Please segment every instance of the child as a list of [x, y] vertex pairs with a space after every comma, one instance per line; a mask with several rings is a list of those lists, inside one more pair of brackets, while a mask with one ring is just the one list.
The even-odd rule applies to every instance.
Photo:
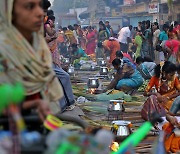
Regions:
[[156, 46], [156, 51], [160, 52], [159, 53], [159, 60], [158, 58], [157, 63], [158, 65], [161, 61], [165, 61], [165, 58], [164, 53], [161, 46], [159, 45]]

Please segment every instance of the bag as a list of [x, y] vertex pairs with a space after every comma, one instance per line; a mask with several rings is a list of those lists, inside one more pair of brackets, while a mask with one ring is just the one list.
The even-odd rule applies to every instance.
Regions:
[[155, 95], [151, 95], [153, 96], [150, 96], [144, 104], [143, 107], [141, 111], [141, 116], [144, 120], [149, 121], [151, 118], [151, 114], [155, 112], [159, 114], [161, 116], [165, 116], [166, 112], [163, 106], [159, 103], [158, 104], [157, 97]]

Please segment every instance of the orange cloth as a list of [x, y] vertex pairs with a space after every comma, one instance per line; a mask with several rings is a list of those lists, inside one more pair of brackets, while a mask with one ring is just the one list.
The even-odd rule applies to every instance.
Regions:
[[116, 52], [120, 50], [120, 45], [118, 41], [114, 40], [107, 40], [105, 41], [104, 41], [103, 45], [109, 52], [110, 50], [110, 61], [108, 62], [112, 63], [112, 62], [116, 57]]
[[171, 152], [175, 153], [179, 151], [180, 151], [180, 137], [176, 137], [174, 133], [173, 132], [174, 126], [169, 123], [165, 123], [163, 126], [163, 130], [164, 130], [166, 134], [164, 144], [165, 144], [165, 148], [167, 152]]
[[[157, 91], [158, 92], [163, 96], [169, 97], [170, 96], [176, 93], [177, 90], [180, 90], [180, 83], [178, 77], [175, 75], [173, 79], [173, 80], [168, 82], [168, 86], [166, 87], [164, 87], [162, 83], [162, 85], [158, 85], [160, 84], [159, 80], [160, 79], [155, 76], [152, 77], [145, 91], [148, 92], [152, 89], [152, 88], [154, 85]], [[167, 110], [169, 110], [174, 100], [175, 99], [172, 99], [162, 105], [164, 106]]]

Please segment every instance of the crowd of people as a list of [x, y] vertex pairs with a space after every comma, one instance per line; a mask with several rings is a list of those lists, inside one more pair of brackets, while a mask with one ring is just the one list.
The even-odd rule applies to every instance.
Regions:
[[[86, 60], [98, 61], [99, 58], [103, 58], [107, 62], [107, 66], [114, 69], [116, 72], [112, 81], [102, 92], [105, 92], [111, 89], [120, 90], [126, 92], [139, 88], [143, 84], [145, 80], [150, 80], [143, 95], [148, 97], [147, 101], [144, 104], [141, 113], [143, 120], [149, 120], [152, 112], [157, 112], [162, 116], [167, 116], [167, 119], [170, 123], [164, 125], [163, 129], [168, 132], [165, 141], [166, 150], [169, 152], [177, 152], [179, 149], [179, 144], [174, 144], [174, 140], [177, 142], [180, 138], [167, 136], [172, 133], [174, 127], [179, 127], [179, 124], [174, 116], [180, 109], [180, 86], [179, 79], [180, 75], [178, 70], [180, 67], [180, 25], [176, 21], [170, 24], [164, 24], [160, 30], [159, 24], [156, 22], [151, 23], [149, 20], [138, 23], [137, 27], [132, 27], [131, 25], [121, 28], [116, 34], [111, 26], [109, 21], [99, 21], [99, 30], [94, 26], [81, 27], [81, 25], [76, 24], [65, 27], [58, 26], [58, 31], [56, 34], [54, 29], [55, 39], [53, 34], [49, 45], [50, 49], [55, 55], [56, 51], [51, 50], [51, 43], [56, 40], [56, 50], [59, 50], [59, 54], [65, 57], [69, 57], [74, 66], [79, 68], [80, 64], [76, 65], [81, 59]], [[49, 31], [47, 25], [53, 24], [52, 28], [55, 27], [54, 22], [55, 17], [51, 14], [47, 19], [45, 26], [45, 31]], [[59, 58], [52, 58], [57, 60], [60, 62]], [[48, 10], [48, 12], [53, 12], [52, 10]]]
[[[116, 70], [114, 78], [103, 92], [113, 89], [121, 90], [126, 92], [130, 90], [139, 88], [143, 84], [144, 80], [150, 80], [144, 93], [148, 98], [143, 107], [141, 114], [144, 120], [149, 120], [151, 112], [156, 111], [166, 117], [171, 124], [163, 128], [171, 133], [174, 127], [180, 127], [174, 115], [180, 110], [180, 85], [179, 81], [180, 75], [180, 25], [175, 21], [169, 25], [167, 24], [162, 25], [161, 31], [157, 22], [143, 21], [138, 23], [137, 27], [127, 26], [120, 29], [116, 34], [109, 21], [99, 21], [99, 30], [94, 26], [81, 27], [80, 25], [76, 24], [65, 27], [58, 26], [58, 30], [56, 29], [54, 11], [48, 9], [51, 5], [48, 0], [44, 0], [43, 6], [40, 0], [33, 1], [15, 0], [1, 0], [0, 5], [0, 64], [1, 68], [0, 79], [0, 84], [21, 82], [25, 88], [26, 92], [26, 98], [20, 109], [25, 110], [36, 108], [41, 119], [44, 120], [47, 115], [51, 113], [55, 114], [63, 112], [66, 110], [73, 110], [75, 102], [73, 94], [69, 75], [65, 70], [64, 65], [62, 61], [63, 57], [70, 58], [71, 63], [76, 67], [80, 67], [79, 60], [98, 60], [98, 58], [102, 58], [107, 62], [107, 66]], [[180, 138], [166, 136], [166, 150], [174, 152], [180, 150], [178, 142]], [[173, 140], [178, 144], [172, 146]]]

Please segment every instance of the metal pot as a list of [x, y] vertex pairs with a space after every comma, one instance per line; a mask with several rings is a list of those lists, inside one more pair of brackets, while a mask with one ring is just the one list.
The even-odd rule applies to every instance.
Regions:
[[69, 64], [70, 63], [70, 59], [68, 58], [64, 58], [64, 63]]
[[106, 61], [105, 60], [101, 60], [100, 62], [99, 60], [99, 65], [102, 66], [106, 66]]
[[99, 86], [99, 79], [97, 78], [89, 78], [87, 85], [88, 85], [88, 88], [98, 88]]
[[96, 70], [96, 66], [94, 66], [92, 65], [90, 69], [91, 70], [93, 71]]
[[100, 70], [99, 74], [100, 72], [100, 75], [108, 75], [108, 68], [106, 67], [101, 67]]
[[106, 61], [102, 58], [98, 58], [98, 65], [101, 66], [106, 66]]
[[124, 100], [110, 100], [109, 106], [108, 107], [108, 111], [115, 111], [124, 112], [125, 110], [125, 108], [123, 104], [124, 102]]
[[68, 70], [69, 75], [70, 74], [74, 74], [74, 67], [72, 66], [70, 66]]
[[119, 137], [125, 137], [131, 134], [131, 130], [129, 126], [131, 123], [132, 122], [126, 121], [113, 121], [112, 124], [114, 125], [111, 130], [112, 130], [115, 135]]

